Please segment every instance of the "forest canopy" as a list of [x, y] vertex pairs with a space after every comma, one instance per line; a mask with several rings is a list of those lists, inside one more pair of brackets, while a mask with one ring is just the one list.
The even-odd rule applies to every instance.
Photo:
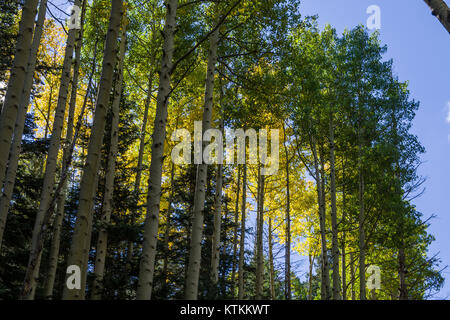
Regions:
[[[330, 24], [320, 30], [316, 16], [303, 16], [297, 0], [235, 0], [231, 1], [153, 0], [77, 0], [65, 2], [54, 0], [3, 0], [0, 5], [0, 175], [2, 186], [0, 202], [0, 299], [129, 300], [197, 299], [362, 300], [418, 300], [432, 298], [444, 284], [441, 259], [428, 249], [435, 238], [427, 231], [434, 215], [418, 211], [412, 201], [423, 193], [424, 178], [417, 172], [426, 149], [410, 130], [420, 103], [414, 100], [406, 82], [400, 81], [377, 33], [361, 25], [340, 34]], [[441, 1], [426, 1], [445, 28], [449, 27]]]

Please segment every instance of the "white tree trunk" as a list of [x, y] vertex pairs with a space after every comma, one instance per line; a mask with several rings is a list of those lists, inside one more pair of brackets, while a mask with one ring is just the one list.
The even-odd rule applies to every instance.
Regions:
[[330, 156], [330, 183], [331, 205], [332, 234], [332, 252], [333, 274], [332, 278], [333, 282], [333, 300], [340, 300], [341, 298], [340, 294], [341, 290], [340, 276], [339, 271], [339, 257], [338, 236], [337, 217], [336, 184], [335, 154], [334, 127], [333, 114], [332, 112], [330, 116], [329, 127], [329, 134]]
[[246, 221], [246, 195], [247, 173], [247, 166], [245, 162], [243, 165], [243, 189], [242, 194], [241, 223], [240, 242], [239, 263], [238, 280], [239, 278], [238, 300], [242, 300], [244, 296], [244, 268], [245, 260], [244, 262], [245, 256], [245, 243]]
[[[189, 263], [186, 284], [186, 289], [185, 298], [188, 300], [196, 300], [198, 295], [198, 283], [201, 259], [201, 245], [203, 230], [203, 216], [205, 197], [205, 189], [207, 177], [208, 164], [202, 163], [197, 166], [196, 185], [194, 199], [193, 220], [191, 236]], [[213, 104], [214, 78], [217, 60], [217, 52], [219, 37], [219, 28], [215, 28], [214, 32], [210, 35], [210, 44], [208, 56], [208, 61], [206, 78], [205, 95], [202, 126], [203, 133], [211, 128], [211, 123]]]
[[113, 197], [115, 173], [116, 159], [118, 151], [119, 119], [121, 95], [122, 91], [123, 70], [126, 46], [126, 26], [123, 25], [119, 54], [119, 63], [117, 73], [117, 79], [111, 111], [112, 112], [110, 146], [105, 181], [105, 190], [102, 209], [101, 222], [101, 226], [99, 232], [96, 249], [96, 255], [94, 275], [95, 275], [91, 299], [95, 300], [100, 300], [102, 296], [104, 271], [107, 248], [108, 235], [107, 228], [110, 222], [113, 208]]
[[258, 181], [257, 204], [257, 212], [256, 235], [256, 292], [256, 300], [262, 300], [263, 286], [264, 265], [263, 246], [263, 234], [264, 196], [264, 175], [261, 174], [261, 168], [258, 168]]
[[[113, 75], [117, 52], [117, 40], [122, 19], [123, 11], [122, 0], [112, 0], [111, 14], [106, 39], [102, 69], [102, 74], [97, 98], [95, 112], [86, 162], [83, 171], [80, 187], [79, 205], [77, 214], [77, 218], [68, 259], [68, 266], [75, 265], [79, 267], [82, 272], [83, 278], [87, 272], [87, 260], [89, 252], [91, 235], [90, 230], [92, 226], [92, 209], [96, 186], [95, 179], [98, 174], [99, 163], [101, 156], [101, 149], [104, 132], [107, 111], [113, 79]], [[63, 299], [68, 300], [83, 299], [85, 288], [83, 284], [80, 289], [69, 289], [65, 285], [63, 293]]]
[[[75, 46], [75, 59], [72, 82], [71, 92], [69, 105], [68, 120], [65, 140], [66, 145], [64, 149], [62, 161], [61, 176], [64, 175], [68, 176], [68, 159], [71, 155], [71, 143], [72, 145], [74, 126], [74, 120], [77, 97], [81, 55], [81, 50], [83, 33], [84, 19], [87, 0], [83, 0], [83, 4], [81, 20], [81, 26]], [[60, 240], [67, 189], [67, 176], [62, 182], [63, 184], [61, 192], [58, 196], [56, 211], [56, 215], [53, 224], [53, 229], [50, 249], [48, 270], [45, 281], [44, 290], [44, 296], [47, 300], [52, 298], [58, 262], [60, 244]]]
[[[61, 143], [61, 135], [63, 126], [70, 80], [72, 59], [73, 55], [75, 38], [77, 30], [72, 28], [68, 33], [63, 64], [57, 105], [56, 107], [52, 131], [45, 169], [45, 171], [41, 193], [39, 208], [36, 217], [32, 237], [31, 250], [26, 277], [24, 281], [24, 286], [23, 299], [34, 299], [35, 291], [39, 274], [40, 265], [42, 250], [38, 250], [39, 245], [38, 241], [45, 215], [49, 207], [55, 182], [55, 176], [57, 164], [57, 159]], [[80, 6], [80, 1], [76, 0], [75, 5]]]
[[171, 88], [170, 84], [172, 67], [173, 66], [174, 36], [176, 25], [176, 16], [178, 4], [178, 0], [168, 0], [166, 4], [166, 19], [163, 33], [164, 41], [160, 72], [159, 86], [156, 105], [156, 113], [154, 121], [154, 129], [152, 138], [151, 161], [148, 185], [147, 204], [147, 213], [144, 228], [144, 236], [142, 254], [140, 265], [138, 286], [137, 293], [137, 299], [142, 300], [151, 300], [156, 250], [159, 222], [162, 170], [164, 155], [164, 146], [166, 134], [167, 112], [168, 105]]
[[[138, 161], [136, 169], [136, 174], [133, 194], [134, 200], [134, 206], [132, 213], [131, 222], [133, 226], [135, 222], [141, 211], [137, 208], [141, 192], [140, 190], [142, 174], [143, 166], [143, 160], [145, 145], [146, 130], [147, 126], [148, 118], [148, 114], [151, 100], [151, 96], [153, 79], [153, 72], [150, 72], [149, 79], [148, 90], [144, 108], [144, 112], [142, 125], [140, 135], [140, 142], [138, 154]], [[133, 241], [128, 242], [127, 258], [128, 262], [131, 262], [133, 255], [134, 245]]]
[[32, 41], [35, 18], [37, 10], [38, 0], [26, 0], [22, 9], [22, 14], [18, 32], [15, 53], [7, 90], [0, 117], [0, 183], [4, 182], [12, 135], [14, 128], [24, 85]]
[[233, 256], [231, 280], [231, 294], [234, 299], [235, 296], [236, 277], [237, 259], [237, 250], [239, 241], [238, 238], [239, 213], [240, 189], [241, 168], [238, 164], [237, 181], [236, 195], [235, 208], [234, 218], [233, 237]]
[[219, 271], [220, 245], [221, 226], [222, 204], [222, 166], [220, 163], [217, 170], [215, 202], [214, 223], [214, 227], [212, 243], [211, 274], [212, 286], [214, 298], [216, 297], [218, 281]]
[[40, 1], [38, 17], [35, 28], [30, 54], [28, 58], [27, 71], [24, 82], [22, 95], [21, 96], [18, 110], [13, 139], [10, 151], [10, 158], [8, 162], [8, 166], [1, 199], [0, 200], [0, 248], [1, 248], [4, 230], [12, 196], [14, 187], [18, 164], [25, 121], [31, 93], [36, 63], [36, 59], [41, 39], [47, 6], [47, 0]]
[[291, 300], [291, 265], [290, 261], [291, 253], [291, 229], [290, 206], [290, 174], [289, 165], [290, 165], [288, 149], [286, 143], [286, 132], [284, 122], [283, 125], [284, 141], [283, 143], [285, 151], [286, 163], [286, 202], [285, 231], [286, 235], [285, 254], [285, 296], [286, 300]]
[[319, 166], [319, 162], [317, 153], [315, 137], [313, 135], [311, 138], [311, 147], [314, 159], [315, 175], [317, 194], [318, 198], [319, 210], [319, 220], [321, 239], [321, 296], [322, 300], [329, 300], [329, 278], [328, 271], [329, 273], [327, 251], [326, 226], [325, 214], [326, 210], [325, 205], [324, 189], [322, 184], [322, 180]]

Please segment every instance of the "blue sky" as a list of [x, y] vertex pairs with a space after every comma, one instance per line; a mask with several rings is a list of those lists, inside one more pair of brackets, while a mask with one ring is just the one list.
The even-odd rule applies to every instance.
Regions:
[[[421, 103], [413, 124], [412, 132], [417, 135], [427, 151], [422, 157], [423, 163], [418, 172], [427, 178], [425, 194], [413, 202], [426, 218], [435, 213], [437, 217], [431, 221], [429, 232], [435, 236], [436, 240], [431, 246], [430, 255], [439, 252], [442, 259], [442, 265], [450, 265], [450, 213], [450, 172], [447, 167], [450, 154], [450, 58], [450, 35], [433, 15], [424, 0], [302, 0], [300, 7], [302, 15], [318, 15], [320, 28], [330, 23], [341, 34], [345, 28], [351, 29], [359, 24], [365, 24], [369, 16], [366, 11], [370, 5], [378, 5], [381, 10], [380, 40], [389, 47], [385, 58], [394, 60], [394, 70], [401, 81], [408, 81], [412, 97]], [[435, 298], [450, 299], [450, 281], [446, 281], [444, 287]], [[444, 273], [445, 278], [449, 275], [450, 270]]]

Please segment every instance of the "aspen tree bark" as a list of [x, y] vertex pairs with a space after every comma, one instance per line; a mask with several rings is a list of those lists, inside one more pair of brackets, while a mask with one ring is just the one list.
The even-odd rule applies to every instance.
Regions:
[[262, 297], [263, 285], [264, 264], [263, 253], [263, 233], [264, 195], [264, 175], [261, 174], [261, 168], [258, 167], [258, 182], [257, 211], [257, 217], [256, 240], [256, 299], [260, 301]]
[[[133, 210], [131, 219], [133, 225], [140, 212], [137, 208], [139, 203], [140, 191], [141, 180], [143, 167], [143, 160], [145, 145], [146, 130], [148, 119], [148, 115], [151, 99], [151, 92], [153, 80], [153, 72], [151, 72], [149, 76], [148, 90], [147, 95], [145, 102], [144, 113], [140, 136], [140, 140], [138, 156], [138, 161], [136, 169], [136, 174], [133, 194], [134, 200], [134, 204], [135, 208]], [[128, 243], [127, 258], [130, 263], [133, 256], [133, 251], [134, 245], [132, 240]]]
[[95, 275], [91, 300], [100, 300], [102, 296], [104, 271], [108, 240], [108, 233], [107, 228], [110, 222], [113, 209], [113, 197], [115, 173], [116, 159], [118, 152], [119, 118], [121, 97], [122, 91], [123, 73], [126, 45], [126, 23], [124, 18], [124, 21], [119, 52], [119, 60], [117, 72], [116, 83], [111, 111], [112, 116], [111, 123], [111, 127], [110, 148], [108, 157], [105, 181], [105, 190], [102, 209], [101, 222], [101, 226], [99, 232], [96, 249], [96, 256], [94, 274]]
[[[67, 175], [66, 171], [69, 170], [68, 158], [71, 157], [71, 145], [74, 138], [74, 120], [77, 97], [78, 86], [81, 57], [81, 52], [84, 24], [84, 20], [87, 0], [84, 0], [82, 5], [81, 24], [75, 44], [75, 60], [74, 64], [68, 115], [68, 119], [65, 139], [66, 145], [63, 152], [61, 175]], [[62, 225], [64, 214], [64, 209], [67, 191], [67, 176], [64, 179], [62, 188], [57, 200], [56, 215], [53, 224], [53, 229], [49, 257], [48, 271], [45, 279], [44, 290], [44, 296], [47, 300], [52, 298], [58, 262]]]
[[10, 158], [9, 158], [5, 181], [3, 185], [3, 190], [0, 202], [0, 248], [1, 248], [4, 230], [9, 209], [15, 182], [16, 175], [18, 164], [25, 121], [33, 83], [33, 78], [35, 70], [37, 54], [41, 39], [47, 6], [47, 0], [41, 0], [39, 6], [39, 11], [30, 52], [28, 59], [27, 67], [23, 87], [23, 91], [20, 99], [14, 131], [13, 139], [10, 150]]
[[342, 223], [343, 227], [342, 238], [342, 247], [341, 251], [342, 257], [342, 299], [347, 301], [347, 288], [346, 265], [346, 211], [346, 185], [345, 166], [345, 162], [342, 158], [342, 182], [343, 180], [342, 187]]
[[[39, 274], [42, 251], [38, 249], [38, 240], [45, 215], [49, 207], [55, 182], [55, 176], [57, 163], [57, 159], [61, 142], [61, 137], [67, 101], [71, 71], [71, 65], [74, 48], [75, 37], [77, 30], [72, 28], [68, 33], [62, 70], [60, 81], [60, 85], [57, 104], [54, 118], [51, 138], [47, 157], [39, 207], [36, 217], [33, 231], [30, 257], [27, 269], [27, 275], [24, 281], [23, 299], [34, 299], [35, 291]], [[76, 0], [74, 4], [80, 6], [80, 1]], [[32, 262], [35, 256], [38, 256], [35, 264]]]
[[325, 205], [324, 201], [325, 199], [323, 193], [324, 189], [322, 185], [322, 181], [317, 152], [316, 145], [315, 137], [311, 135], [311, 147], [313, 155], [314, 161], [316, 186], [318, 199], [319, 209], [319, 220], [321, 239], [321, 296], [322, 300], [329, 300], [329, 273], [327, 251], [326, 229], [325, 212]]
[[243, 165], [243, 184], [242, 188], [243, 188], [242, 194], [241, 221], [240, 244], [239, 259], [239, 267], [238, 276], [239, 280], [238, 299], [242, 300], [244, 296], [244, 274], [245, 244], [246, 222], [246, 196], [247, 174], [247, 166], [245, 162]]
[[360, 252], [359, 257], [360, 294], [360, 300], [366, 300], [366, 293], [365, 286], [366, 288], [365, 273], [365, 233], [364, 222], [365, 218], [364, 203], [364, 177], [362, 173], [359, 174], [359, 248]]
[[19, 26], [19, 30], [17, 36], [14, 58], [7, 89], [0, 117], [0, 183], [3, 184], [5, 176], [12, 136], [17, 117], [17, 115], [26, 77], [27, 65], [29, 59], [34, 27], [35, 18], [37, 11], [38, 0], [26, 0], [22, 9], [22, 14]]
[[[68, 259], [68, 266], [73, 265], [77, 265], [81, 270], [84, 276], [87, 272], [87, 258], [89, 253], [90, 241], [90, 229], [92, 225], [93, 216], [92, 211], [94, 197], [96, 186], [95, 180], [98, 175], [98, 171], [101, 154], [101, 147], [105, 128], [107, 108], [108, 107], [113, 78], [114, 66], [115, 66], [117, 49], [117, 40], [123, 13], [122, 0], [112, 0], [111, 12], [108, 30], [106, 38], [101, 77], [98, 93], [93, 123], [86, 162], [83, 171], [80, 187], [79, 205], [77, 214], [77, 218]], [[67, 300], [84, 299], [84, 285], [79, 289], [69, 289], [65, 285], [63, 293], [63, 299]]]
[[175, 166], [173, 161], [171, 167], [170, 183], [171, 187], [168, 202], [168, 206], [166, 214], [166, 224], [164, 236], [164, 247], [167, 252], [164, 256], [162, 272], [163, 276], [163, 282], [162, 287], [163, 295], [167, 295], [168, 285], [167, 287], [168, 279], [168, 275], [169, 253], [168, 255], [169, 249], [169, 239], [170, 235], [171, 223], [172, 205], [174, 193], [173, 191], [175, 187], [174, 180], [175, 170]]
[[239, 215], [240, 185], [241, 172], [241, 168], [238, 164], [238, 172], [236, 196], [235, 207], [234, 223], [233, 234], [233, 258], [232, 262], [231, 283], [231, 294], [234, 299], [235, 295], [236, 276], [237, 258], [238, 236]]
[[308, 256], [309, 261], [308, 286], [308, 300], [312, 300], [312, 276], [313, 262], [312, 257], [310, 252]]
[[[223, 166], [220, 162], [218, 165], [216, 179], [215, 201], [214, 224], [214, 229], [212, 242], [211, 269], [211, 277], [213, 289], [213, 293], [214, 299], [217, 295], [217, 291], [219, 267], [221, 235], [222, 195], [223, 173]], [[220, 129], [223, 133], [223, 117], [220, 121]]]
[[[221, 290], [221, 294], [222, 298], [227, 296], [227, 289], [228, 267], [228, 262], [223, 259], [219, 261], [219, 262], [221, 273], [221, 284], [220, 288]], [[228, 244], [227, 243], [228, 238], [227, 235], [227, 228], [221, 228], [221, 239], [223, 239], [221, 249], [222, 256], [225, 257], [227, 253], [226, 254]], [[225, 214], [224, 215], [224, 221], [228, 221], [229, 214], [228, 203], [227, 199], [224, 203]]]
[[450, 10], [445, 1], [443, 0], [424, 0], [426, 4], [430, 7], [432, 11], [432, 15], [436, 16], [441, 23], [448, 32], [450, 33]]
[[[217, 298], [218, 287], [219, 273], [220, 248], [221, 244], [221, 240], [222, 198], [223, 172], [223, 167], [222, 163], [219, 163], [217, 168], [216, 179], [215, 202], [215, 207], [214, 218], [212, 243], [211, 262], [211, 272], [212, 294], [212, 298]], [[223, 95], [224, 97], [222, 81], [220, 81], [220, 123], [219, 128], [222, 133], [222, 136], [224, 136], [224, 132], [223, 105]]]
[[273, 251], [273, 247], [272, 226], [272, 218], [269, 217], [268, 222], [268, 237], [269, 257], [269, 264], [270, 272], [269, 270], [270, 278], [270, 295], [272, 300], [276, 299], [275, 298], [275, 287], [274, 278], [275, 274], [274, 270]]
[[290, 301], [291, 297], [291, 273], [290, 269], [291, 267], [290, 263], [291, 253], [291, 229], [290, 206], [290, 180], [289, 173], [290, 175], [289, 164], [289, 154], [288, 149], [286, 143], [286, 132], [284, 122], [283, 125], [283, 129], [284, 139], [283, 143], [285, 152], [286, 162], [286, 208], [285, 225], [286, 223], [285, 231], [286, 235], [285, 254], [285, 299]]
[[166, 4], [166, 19], [163, 34], [164, 41], [160, 72], [159, 86], [156, 105], [156, 113], [154, 121], [154, 129], [152, 138], [151, 161], [148, 184], [147, 205], [147, 213], [144, 228], [144, 236], [142, 254], [140, 265], [137, 295], [137, 300], [150, 300], [152, 292], [155, 260], [159, 221], [161, 189], [162, 168], [164, 157], [164, 143], [166, 135], [167, 110], [171, 88], [170, 85], [172, 65], [173, 65], [174, 37], [176, 25], [176, 17], [178, 0], [168, 0]]
[[341, 290], [340, 276], [339, 271], [339, 252], [337, 218], [336, 189], [336, 179], [335, 156], [334, 126], [333, 116], [334, 117], [333, 113], [331, 113], [329, 123], [329, 136], [330, 158], [330, 182], [331, 204], [332, 235], [332, 246], [333, 280], [333, 300], [340, 300], [341, 298], [340, 294]]
[[[188, 300], [196, 300], [198, 295], [198, 283], [201, 259], [201, 243], [203, 231], [203, 220], [205, 196], [205, 187], [207, 179], [207, 173], [208, 165], [203, 162], [197, 165], [196, 184], [194, 198], [193, 220], [190, 247], [190, 252], [188, 270], [186, 282], [186, 287], [185, 298]], [[214, 78], [217, 60], [217, 51], [219, 39], [219, 28], [216, 28], [216, 20], [214, 32], [210, 35], [210, 43], [208, 55], [208, 61], [206, 77], [205, 94], [203, 113], [202, 127], [203, 133], [211, 128], [211, 123], [213, 104]], [[204, 142], [203, 147], [207, 146]], [[217, 9], [215, 14], [218, 14]]]
[[218, 277], [219, 269], [220, 247], [221, 218], [222, 212], [221, 208], [222, 202], [222, 164], [219, 164], [217, 170], [215, 202], [214, 223], [214, 228], [212, 242], [211, 270], [212, 290], [213, 297], [216, 298], [217, 293]]
[[[359, 270], [360, 296], [360, 300], [366, 300], [366, 291], [365, 268], [365, 232], [364, 223], [365, 219], [364, 196], [364, 192], [365, 187], [364, 182], [364, 175], [362, 171], [362, 165], [360, 159], [359, 178], [359, 218], [358, 222], [359, 236], [359, 251], [360, 249], [359, 258]], [[361, 145], [360, 148], [360, 158], [361, 156]]]
[[[91, 218], [87, 227], [87, 236], [85, 240], [84, 246], [84, 250], [86, 253], [82, 258], [82, 266], [88, 266], [89, 260], [89, 254], [91, 250], [91, 245], [92, 233], [93, 223]], [[98, 184], [100, 177], [98, 173], [94, 179], [94, 185], [93, 190], [94, 190], [91, 196], [92, 201], [90, 202], [87, 213], [92, 217], [94, 213], [94, 208], [96, 197], [96, 192], [95, 192], [98, 188]], [[80, 295], [79, 300], [84, 300], [86, 293], [87, 276], [88, 272], [87, 268], [83, 268], [85, 269], [81, 269], [82, 274], [81, 275], [81, 288], [85, 288], [83, 289]]]
[[[321, 192], [323, 208], [323, 213], [325, 228], [326, 226], [326, 182], [325, 163], [324, 148], [323, 143], [319, 145], [320, 172], [321, 186]], [[327, 268], [326, 277], [326, 295], [328, 300], [333, 298], [332, 297], [332, 289], [330, 284], [329, 271], [329, 265], [328, 256], [327, 259], [327, 265], [326, 270]]]

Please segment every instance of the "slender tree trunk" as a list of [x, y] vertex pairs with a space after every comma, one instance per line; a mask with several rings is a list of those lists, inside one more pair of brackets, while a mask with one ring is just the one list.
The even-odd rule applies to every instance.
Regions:
[[[326, 227], [326, 183], [325, 162], [325, 158], [323, 145], [322, 143], [319, 147], [320, 170], [321, 188], [321, 192], [323, 208], [323, 211], [324, 223]], [[329, 269], [329, 265], [328, 256], [326, 257], [327, 265], [326, 270], [327, 268], [326, 279], [326, 290], [327, 288], [326, 295], [328, 300], [333, 298], [332, 297], [332, 289], [330, 284]]]
[[[34, 299], [34, 296], [38, 278], [42, 251], [38, 249], [38, 241], [39, 235], [44, 219], [45, 214], [49, 208], [54, 186], [56, 169], [57, 163], [57, 159], [61, 143], [61, 137], [67, 101], [71, 71], [71, 65], [74, 48], [75, 37], [77, 30], [72, 28], [68, 33], [62, 72], [60, 80], [60, 85], [57, 104], [54, 117], [52, 133], [47, 158], [39, 208], [37, 213], [33, 231], [30, 257], [24, 282], [23, 288], [22, 299]], [[76, 0], [75, 5], [80, 6], [80, 1]], [[32, 263], [35, 259], [36, 263]]]
[[257, 217], [256, 240], [256, 300], [262, 300], [263, 288], [264, 263], [263, 254], [263, 235], [264, 195], [264, 175], [261, 174], [261, 168], [258, 168], [258, 185], [257, 208]]
[[332, 252], [333, 274], [333, 300], [340, 300], [341, 298], [340, 294], [341, 290], [340, 276], [339, 273], [339, 249], [338, 238], [337, 215], [336, 192], [336, 179], [335, 156], [334, 126], [333, 116], [334, 117], [332, 112], [330, 116], [329, 129], [330, 161], [330, 182], [331, 204], [332, 235]]
[[313, 278], [312, 280], [313, 274], [313, 270], [314, 258], [311, 254], [311, 252], [310, 251], [308, 256], [309, 260], [309, 264], [308, 289], [308, 300], [312, 300], [312, 284]]
[[111, 215], [113, 208], [113, 197], [115, 173], [116, 159], [118, 151], [119, 120], [121, 96], [122, 92], [123, 70], [126, 46], [126, 26], [124, 23], [122, 33], [119, 54], [119, 61], [116, 80], [116, 84], [113, 101], [111, 109], [112, 113], [111, 128], [110, 147], [106, 172], [105, 185], [105, 192], [103, 201], [101, 221], [101, 226], [99, 232], [96, 249], [96, 255], [94, 275], [95, 275], [91, 299], [95, 300], [100, 300], [102, 296], [103, 286], [103, 279], [104, 273], [108, 239], [108, 233], [107, 228], [110, 223]]
[[274, 279], [275, 275], [274, 268], [273, 247], [272, 226], [272, 220], [269, 216], [268, 223], [268, 237], [269, 257], [270, 278], [270, 291], [271, 299], [274, 300], [275, 298], [275, 286]]
[[[217, 169], [216, 182], [215, 199], [215, 203], [214, 222], [213, 229], [214, 227], [212, 242], [211, 263], [211, 267], [212, 299], [217, 298], [218, 287], [219, 273], [220, 247], [221, 241], [222, 197], [223, 173], [223, 167], [222, 163], [219, 163]], [[220, 131], [222, 132], [222, 136], [224, 136], [223, 102], [223, 90], [222, 81], [220, 81]]]
[[[227, 292], [226, 290], [227, 286], [228, 268], [228, 264], [223, 257], [225, 257], [227, 253], [228, 241], [227, 232], [227, 228], [222, 227], [221, 230], [222, 235], [221, 236], [222, 241], [221, 252], [220, 268], [221, 272], [220, 286], [221, 292], [221, 297], [225, 297], [227, 296]], [[224, 219], [225, 222], [228, 222], [229, 214], [228, 202], [229, 201], [225, 200], [224, 205], [225, 212]]]
[[[220, 244], [221, 240], [220, 237], [221, 233], [222, 197], [223, 168], [222, 164], [218, 164], [216, 182], [215, 201], [214, 224], [214, 229], [212, 242], [211, 269], [211, 280], [213, 288], [213, 297], [216, 298], [217, 294], [218, 277], [219, 269], [220, 248]], [[221, 119], [221, 125], [220, 123], [221, 131], [223, 128], [223, 119]]]
[[[92, 247], [91, 248], [92, 231], [93, 225], [92, 219], [87, 227], [87, 236], [85, 240], [85, 247], [84, 249], [86, 253], [83, 258], [82, 265], [88, 266], [90, 254]], [[97, 174], [94, 179], [94, 191], [91, 196], [92, 201], [89, 206], [88, 211], [89, 215], [94, 216], [94, 207], [96, 203], [96, 194], [95, 192], [98, 188], [98, 183], [101, 175]], [[86, 288], [88, 271], [86, 267], [85, 270], [81, 269], [82, 272], [81, 277], [81, 288]], [[84, 300], [85, 298], [86, 290], [82, 290], [81, 295], [79, 299]]]
[[285, 231], [286, 235], [285, 254], [285, 299], [290, 301], [291, 297], [291, 270], [290, 272], [291, 267], [290, 263], [291, 253], [291, 229], [290, 206], [290, 185], [289, 154], [288, 149], [286, 143], [286, 132], [284, 123], [283, 122], [284, 143], [283, 141], [285, 151], [286, 163], [286, 214], [285, 219], [286, 227]]
[[169, 240], [171, 227], [171, 223], [172, 205], [174, 192], [173, 191], [175, 187], [174, 183], [174, 179], [175, 169], [174, 163], [172, 163], [171, 170], [170, 182], [171, 186], [170, 191], [168, 202], [168, 207], [166, 213], [166, 223], [164, 235], [164, 248], [167, 252], [164, 255], [162, 272], [163, 276], [162, 291], [164, 296], [167, 296], [168, 290], [168, 275], [169, 253]]
[[235, 295], [236, 276], [237, 258], [238, 236], [239, 215], [240, 185], [241, 172], [241, 168], [238, 164], [238, 169], [237, 188], [236, 192], [235, 211], [234, 219], [233, 238], [233, 258], [232, 262], [231, 285], [231, 294], [234, 299]]
[[342, 180], [343, 181], [342, 186], [342, 223], [343, 227], [342, 238], [342, 250], [341, 248], [342, 254], [342, 299], [347, 301], [347, 288], [346, 265], [346, 191], [345, 184], [346, 186], [345, 167], [345, 162], [343, 158], [342, 163], [342, 169], [343, 173]]
[[[66, 146], [63, 153], [61, 175], [64, 175], [69, 168], [68, 159], [72, 155], [69, 155], [71, 151], [71, 144], [74, 137], [74, 119], [76, 106], [80, 65], [81, 57], [81, 51], [83, 32], [84, 20], [87, 0], [83, 0], [83, 5], [81, 19], [81, 26], [75, 46], [75, 59], [71, 90], [70, 100], [69, 104], [68, 121], [66, 132]], [[47, 300], [52, 298], [57, 268], [59, 253], [61, 232], [64, 213], [64, 209], [67, 191], [67, 178], [64, 178], [62, 189], [57, 201], [57, 210], [53, 225], [53, 232], [50, 249], [48, 270], [45, 281], [44, 290], [44, 296]]]
[[[80, 267], [83, 275], [87, 273], [87, 266], [85, 263], [89, 254], [90, 240], [90, 230], [92, 226], [92, 210], [96, 185], [94, 181], [97, 175], [101, 156], [101, 148], [103, 139], [106, 120], [106, 115], [109, 101], [117, 50], [117, 41], [123, 14], [122, 0], [113, 0], [112, 3], [110, 20], [106, 39], [102, 69], [101, 79], [96, 104], [94, 119], [88, 149], [86, 163], [84, 167], [80, 186], [79, 207], [68, 260], [68, 265], [76, 265]], [[79, 289], [69, 289], [65, 285], [63, 293], [63, 299], [84, 299], [84, 285]]]
[[244, 268], [245, 260], [244, 262], [245, 256], [245, 244], [246, 222], [246, 196], [247, 174], [247, 166], [245, 162], [243, 165], [243, 183], [241, 215], [241, 223], [240, 240], [239, 263], [239, 267], [238, 276], [239, 280], [238, 299], [243, 301], [244, 295]]
[[22, 14], [17, 35], [17, 39], [13, 63], [9, 79], [8, 86], [0, 117], [0, 183], [3, 184], [5, 176], [12, 136], [17, 117], [17, 115], [26, 77], [27, 66], [29, 59], [34, 27], [35, 18], [37, 11], [38, 0], [26, 0], [22, 9]]
[[14, 132], [13, 140], [11, 146], [5, 182], [4, 181], [2, 196], [0, 200], [0, 248], [1, 248], [4, 230], [11, 200], [14, 187], [19, 157], [21, 149], [21, 144], [25, 121], [31, 93], [36, 63], [36, 59], [41, 39], [47, 6], [47, 0], [40, 1], [38, 17], [35, 28], [30, 54], [28, 58], [27, 71], [25, 77], [22, 94], [20, 100]]
[[[90, 72], [87, 88], [81, 110], [78, 116], [75, 130], [73, 130], [73, 121], [76, 103], [76, 96], [77, 84], [78, 78], [76, 78], [79, 67], [79, 60], [81, 53], [81, 47], [77, 47], [76, 52], [76, 64], [72, 86], [72, 94], [69, 106], [69, 114], [68, 127], [66, 133], [66, 141], [67, 145], [63, 154], [63, 161], [59, 184], [54, 196], [56, 198], [57, 206], [56, 216], [53, 223], [53, 228], [50, 251], [49, 258], [49, 264], [44, 291], [44, 298], [51, 299], [55, 280], [59, 254], [60, 242], [66, 197], [71, 163], [76, 142], [83, 123], [83, 116], [85, 112], [96, 64], [96, 57], [98, 37], [94, 47], [91, 71]], [[83, 144], [81, 154], [84, 154], [84, 146]], [[81, 37], [77, 40], [80, 44]], [[83, 5], [86, 6], [86, 0]], [[49, 209], [52, 210], [52, 204]], [[57, 191], [60, 187], [60, 192]]]
[[141, 262], [140, 263], [139, 278], [137, 294], [137, 299], [142, 300], [150, 300], [152, 292], [157, 240], [159, 223], [159, 218], [161, 189], [162, 169], [164, 157], [164, 143], [166, 135], [167, 110], [171, 88], [170, 84], [173, 61], [172, 62], [174, 47], [174, 37], [176, 25], [176, 17], [178, 0], [168, 0], [166, 4], [166, 19], [163, 33], [164, 37], [163, 51], [160, 71], [159, 88], [157, 96], [156, 111], [152, 141], [151, 156], [151, 162], [149, 175], [147, 201], [147, 213], [144, 228], [144, 237]]
[[327, 253], [326, 227], [325, 214], [325, 199], [323, 193], [324, 189], [322, 185], [322, 181], [319, 164], [315, 139], [312, 135], [311, 139], [311, 143], [313, 154], [314, 160], [315, 174], [315, 178], [317, 186], [317, 190], [319, 209], [319, 220], [321, 239], [321, 296], [322, 300], [329, 300], [329, 273]]
[[364, 192], [365, 187], [364, 182], [364, 176], [362, 170], [362, 166], [360, 163], [359, 182], [359, 226], [358, 224], [359, 230], [359, 251], [360, 249], [359, 258], [359, 272], [360, 280], [359, 278], [360, 288], [360, 300], [366, 300], [366, 290], [365, 267], [365, 232], [364, 223], [365, 219], [364, 196]]
[[[192, 228], [190, 248], [190, 253], [188, 271], [186, 282], [186, 289], [185, 298], [189, 300], [196, 300], [198, 295], [198, 283], [201, 259], [201, 244], [203, 229], [203, 216], [205, 197], [205, 186], [207, 179], [207, 173], [208, 165], [203, 162], [197, 165], [196, 186], [194, 198], [193, 223]], [[213, 103], [214, 77], [217, 60], [217, 51], [219, 39], [219, 28], [215, 28], [215, 30], [210, 37], [210, 44], [208, 56], [208, 60], [206, 80], [202, 127], [203, 133], [211, 128], [211, 123]]]
[[[140, 194], [141, 194], [140, 189], [143, 167], [143, 159], [145, 147], [145, 143], [146, 131], [148, 119], [148, 114], [151, 100], [151, 96], [153, 80], [153, 72], [151, 72], [149, 76], [148, 83], [148, 90], [146, 99], [145, 103], [143, 120], [141, 129], [140, 138], [140, 142], [138, 156], [138, 161], [136, 169], [136, 175], [133, 194], [134, 198], [134, 206], [131, 219], [134, 225], [135, 221], [140, 214], [140, 210], [138, 209]], [[132, 240], [128, 244], [127, 259], [130, 264], [133, 256], [133, 249], [134, 245]]]
[[446, 30], [450, 33], [450, 10], [444, 0], [424, 0], [432, 10], [432, 14], [437, 17]]

